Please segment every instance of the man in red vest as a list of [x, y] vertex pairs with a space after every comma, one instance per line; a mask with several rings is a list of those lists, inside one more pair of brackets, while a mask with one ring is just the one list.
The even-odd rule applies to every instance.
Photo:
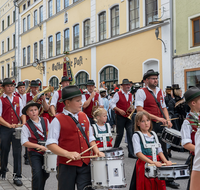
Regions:
[[14, 183], [18, 186], [22, 186], [23, 184], [20, 179], [21, 177], [21, 145], [20, 140], [15, 138], [13, 134], [18, 126], [18, 123], [22, 122], [24, 124], [26, 119], [24, 114], [23, 116], [22, 113], [22, 107], [23, 109], [22, 101], [21, 99], [13, 94], [13, 85], [16, 83], [8, 78], [5, 78], [2, 85], [5, 93], [3, 95], [0, 99], [0, 121], [1, 127], [0, 125], [1, 141], [1, 173], [2, 179], [5, 179], [6, 175], [6, 171], [8, 162], [8, 157], [10, 150], [10, 146], [12, 142], [13, 155], [14, 161], [13, 173], [14, 179], [13, 177]]
[[116, 113], [116, 119], [117, 125], [116, 123], [117, 135], [115, 141], [114, 147], [119, 147], [124, 133], [124, 128], [126, 129], [128, 145], [128, 157], [132, 158], [136, 158], [136, 157], [133, 152], [132, 137], [132, 124], [133, 126], [132, 120], [131, 120], [127, 118], [131, 112], [132, 110], [131, 108], [127, 113], [127, 110], [131, 105], [133, 102], [133, 97], [131, 93], [129, 92], [130, 90], [130, 83], [128, 79], [123, 79], [122, 84], [122, 90], [116, 92], [110, 103], [110, 108], [114, 110]]
[[[62, 99], [60, 99], [60, 102], [64, 102], [65, 106], [62, 113], [56, 115], [50, 125], [49, 130], [48, 136], [46, 144], [48, 149], [54, 153], [58, 155], [57, 163], [58, 169], [57, 180], [58, 178], [58, 190], [75, 190], [75, 184], [77, 184], [77, 190], [82, 190], [86, 188], [91, 190], [91, 184], [90, 159], [88, 158], [81, 158], [81, 156], [90, 156], [90, 151], [86, 151], [87, 150], [89, 146], [93, 147], [94, 154], [101, 157], [105, 156], [104, 153], [100, 152], [96, 144], [91, 125], [85, 113], [81, 112], [82, 104], [82, 94], [78, 87], [74, 85], [70, 86], [67, 86], [62, 89]], [[82, 155], [79, 154], [85, 151], [87, 152]], [[65, 163], [70, 160], [71, 159], [70, 163]]]
[[18, 92], [15, 92], [15, 96], [17, 96], [21, 98], [22, 100], [22, 102], [25, 107], [26, 103], [23, 102], [23, 101], [25, 98], [26, 94], [24, 94], [25, 92], [25, 82], [21, 81], [19, 82], [18, 83], [18, 84], [16, 88], [17, 88]]
[[54, 116], [58, 113], [62, 113], [64, 107], [64, 103], [63, 102], [59, 102], [60, 98], [61, 100], [62, 90], [63, 88], [70, 85], [71, 78], [70, 78], [67, 76], [63, 76], [60, 83], [62, 85], [62, 89], [59, 90], [55, 92], [52, 98], [50, 106], [50, 110], [53, 116]]
[[87, 86], [87, 91], [88, 91], [87, 93], [82, 95], [83, 111], [88, 117], [90, 121], [90, 124], [94, 124], [93, 116], [92, 109], [93, 111], [93, 106], [98, 106], [103, 108], [103, 105], [102, 100], [100, 94], [99, 94], [95, 92], [94, 93], [95, 86], [95, 82], [92, 80], [88, 80], [87, 83], [86, 88]]
[[[161, 140], [161, 134], [163, 130], [164, 126], [160, 126], [162, 125], [166, 125], [170, 128], [172, 127], [172, 123], [169, 121], [169, 117], [168, 110], [167, 110], [164, 98], [163, 91], [158, 87], [158, 77], [159, 73], [154, 71], [155, 70], [151, 69], [144, 74], [143, 79], [146, 82], [147, 86], [138, 90], [135, 96], [135, 106], [137, 110], [137, 112], [145, 110], [146, 111], [150, 114], [153, 126], [153, 129], [157, 134], [165, 156], [168, 160], [168, 157], [166, 143]], [[166, 185], [169, 186], [173, 188], [176, 188], [180, 185], [172, 181], [166, 181]], [[158, 104], [159, 102], [159, 107], [155, 100], [156, 97]], [[161, 110], [163, 111], [161, 113], [160, 109]], [[158, 121], [159, 123], [156, 122]]]

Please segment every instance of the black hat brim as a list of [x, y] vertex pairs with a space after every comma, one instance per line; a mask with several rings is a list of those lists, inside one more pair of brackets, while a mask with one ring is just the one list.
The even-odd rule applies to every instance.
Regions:
[[13, 83], [5, 83], [7, 84], [3, 83], [2, 86], [3, 87], [5, 87], [5, 85], [10, 85], [11, 84], [15, 86], [15, 84]]
[[27, 104], [22, 110], [22, 114], [27, 115], [26, 112], [27, 111], [29, 107], [33, 106], [37, 106], [38, 108], [39, 109], [41, 105], [41, 104], [34, 102], [32, 103], [27, 103]]
[[149, 73], [145, 75], [144, 74], [143, 80], [146, 80], [148, 77], [153, 76], [159, 76], [159, 73], [157, 72], [151, 72], [153, 73]]
[[66, 100], [71, 99], [75, 97], [82, 96], [82, 92], [81, 94], [77, 94], [64, 99], [60, 99], [59, 102], [64, 102]]

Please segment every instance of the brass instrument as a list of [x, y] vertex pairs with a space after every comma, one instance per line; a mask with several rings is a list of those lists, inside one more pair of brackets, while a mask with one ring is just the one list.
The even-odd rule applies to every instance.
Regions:
[[27, 89], [25, 90], [24, 94], [31, 92], [30, 91], [30, 86], [31, 82], [29, 80], [29, 85]]
[[134, 104], [133, 106], [134, 101], [134, 99], [131, 103], [131, 104], [127, 110], [126, 111], [127, 115], [129, 111], [134, 109]]
[[93, 113], [97, 110], [99, 106], [99, 102], [97, 100], [93, 102], [93, 106], [92, 109], [91, 114], [93, 117]]
[[131, 120], [132, 120], [132, 117], [135, 111], [135, 109], [133, 109], [133, 110], [129, 115], [127, 118]]
[[[42, 109], [39, 114], [40, 117], [44, 112], [44, 107], [42, 107]], [[48, 114], [52, 117], [53, 117], [53, 115], [50, 110], [49, 108], [48, 110]], [[49, 100], [48, 105], [50, 105], [51, 101], [53, 96], [51, 96]]]
[[59, 89], [58, 87], [57, 91], [61, 90], [62, 86], [63, 85], [59, 85]]
[[4, 89], [2, 87], [0, 90], [0, 96], [2, 96], [4, 92]]

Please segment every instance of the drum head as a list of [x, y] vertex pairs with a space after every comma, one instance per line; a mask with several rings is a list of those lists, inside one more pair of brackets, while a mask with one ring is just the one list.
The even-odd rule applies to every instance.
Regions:
[[180, 131], [170, 128], [167, 128], [166, 126], [165, 131], [166, 131], [172, 134], [174, 134], [178, 136], [182, 136], [181, 135]]

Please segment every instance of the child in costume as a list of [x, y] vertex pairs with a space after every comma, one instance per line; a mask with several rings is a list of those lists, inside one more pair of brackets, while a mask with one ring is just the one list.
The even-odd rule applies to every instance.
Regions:
[[[146, 112], [145, 111], [141, 111], [136, 114], [135, 119], [135, 132], [132, 138], [132, 140], [134, 148], [134, 152], [138, 159], [136, 162], [136, 165], [133, 174], [129, 190], [158, 190], [156, 189], [162, 190], [166, 190], [166, 185], [164, 180], [160, 180], [157, 178], [147, 178], [145, 175], [145, 165], [146, 163], [153, 164], [157, 167], [161, 167], [163, 165], [158, 161], [162, 161], [168, 165], [168, 166], [172, 164], [170, 160], [169, 162], [165, 157], [162, 151], [161, 147], [156, 139], [158, 139], [155, 133], [156, 132], [152, 132], [152, 127], [150, 115]], [[152, 154], [152, 149], [150, 148], [144, 148], [144, 145], [142, 141], [142, 137], [139, 135], [143, 135], [145, 140], [147, 144], [150, 143], [156, 143], [159, 145], [156, 151], [157, 153], [157, 161], [153, 161]]]

